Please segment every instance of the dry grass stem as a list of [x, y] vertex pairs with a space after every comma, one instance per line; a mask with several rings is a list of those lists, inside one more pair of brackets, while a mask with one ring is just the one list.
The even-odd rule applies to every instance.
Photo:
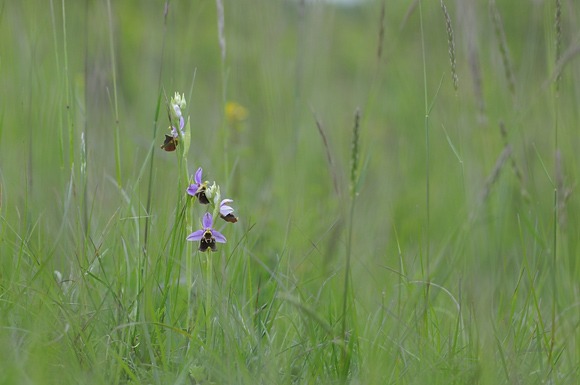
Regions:
[[495, 1], [491, 0], [490, 3], [490, 11], [496, 37], [498, 41], [501, 56], [509, 91], [514, 95], [515, 93], [515, 78], [514, 73], [509, 55], [509, 50], [501, 16], [495, 4]]
[[[521, 171], [514, 157], [510, 155], [510, 161], [511, 167], [517, 179], [520, 186], [520, 192], [525, 199], [529, 199], [529, 194], [525, 186], [525, 182]], [[500, 131], [502, 137], [504, 142], [504, 147], [510, 146], [508, 139], [507, 131], [503, 121], [499, 123]]]
[[384, 38], [385, 28], [384, 21], [385, 23], [385, 1], [383, 1], [381, 7], [380, 21], [379, 30], [379, 35], [377, 51], [377, 60], [380, 61], [382, 56]]
[[[580, 41], [577, 41], [575, 45], [570, 46], [562, 55], [556, 64], [553, 72], [548, 80], [549, 82], [553, 82], [557, 80], [560, 76], [565, 66], [575, 57], [580, 54]], [[543, 85], [546, 86], [546, 84]]]
[[479, 118], [480, 122], [486, 122], [486, 110], [485, 101], [483, 95], [483, 87], [481, 69], [479, 56], [478, 51], [473, 47], [469, 48], [468, 58], [471, 75], [472, 75], [473, 89], [474, 94], [478, 108], [479, 114]]
[[406, 24], [408, 20], [415, 10], [419, 4], [419, 1], [421, 0], [414, 0], [409, 7], [406, 12], [401, 23], [400, 28], [402, 30]]
[[322, 139], [326, 154], [328, 165], [332, 176], [333, 182], [333, 186], [336, 194], [340, 196], [340, 191], [338, 185], [338, 180], [332, 156], [328, 142], [327, 137], [324, 131], [322, 124], [317, 117], [313, 111], [312, 111], [316, 124], [319, 133]]
[[481, 202], [486, 201], [490, 193], [493, 186], [498, 179], [502, 169], [507, 161], [510, 157], [512, 152], [512, 148], [510, 144], [506, 145], [496, 161], [495, 165], [490, 175], [485, 182], [483, 191], [481, 197]]

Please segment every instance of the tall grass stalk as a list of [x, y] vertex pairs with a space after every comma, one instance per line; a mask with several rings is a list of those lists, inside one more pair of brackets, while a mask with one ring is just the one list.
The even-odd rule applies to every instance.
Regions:
[[355, 336], [351, 334], [349, 338], [347, 335], [347, 320], [349, 297], [353, 302], [351, 311], [354, 312], [354, 299], [350, 289], [351, 273], [352, 245], [354, 223], [355, 205], [358, 192], [359, 147], [360, 133], [360, 110], [356, 109], [351, 146], [350, 188], [350, 205], [348, 221], [348, 231], [343, 292], [341, 337], [343, 341], [341, 360], [342, 379], [346, 381], [350, 368], [352, 353], [352, 346]]
[[451, 19], [446, 6], [442, 0], [440, 2], [440, 3], [444, 16], [446, 24], [446, 28], [448, 40], [448, 52], [450, 61], [452, 78], [454, 90], [457, 92], [458, 90], [458, 77], [456, 69], [455, 41]]
[[509, 50], [501, 15], [495, 3], [495, 0], [490, 0], [489, 7], [496, 37], [498, 41], [500, 53], [509, 90], [512, 95], [515, 95], [515, 85], [516, 81], [509, 53]]
[[312, 109], [312, 113], [320, 136], [323, 142], [324, 148], [325, 150], [328, 167], [332, 177], [333, 183], [333, 187], [336, 194], [339, 198], [341, 191], [339, 188], [338, 178], [334, 164], [327, 137], [321, 123]]
[[85, 79], [84, 86], [84, 91], [83, 95], [84, 99], [84, 103], [83, 128], [81, 134], [80, 165], [80, 178], [82, 193], [81, 197], [82, 203], [82, 217], [81, 219], [83, 228], [85, 252], [87, 248], [90, 235], [89, 230], [88, 197], [87, 191], [89, 182], [88, 167], [88, 160], [87, 153], [89, 134], [88, 110], [89, 102], [89, 27], [89, 2], [85, 0], [85, 41], [84, 72]]
[[107, 13], [109, 24], [109, 42], [111, 66], [113, 93], [113, 102], [115, 122], [115, 135], [114, 139], [115, 155], [115, 163], [116, 177], [118, 185], [122, 185], [121, 169], [120, 142], [119, 133], [120, 129], [119, 124], [118, 100], [117, 89], [117, 72], [116, 70], [117, 66], [114, 45], [113, 30], [114, 32], [113, 24], [113, 20], [111, 8], [111, 1], [107, 0]]
[[426, 216], [425, 239], [426, 246], [425, 251], [425, 274], [427, 283], [425, 296], [427, 302], [429, 297], [430, 275], [430, 192], [430, 137], [429, 120], [430, 108], [428, 98], [427, 73], [427, 64], [425, 42], [425, 36], [423, 23], [422, 2], [423, 1], [419, 0], [419, 13], [420, 23], [421, 45], [423, 72], [424, 100], [425, 115], [424, 116], [425, 151], [426, 162], [425, 165], [425, 214]]
[[63, 49], [65, 92], [65, 97], [66, 111], [69, 141], [69, 168], [72, 174], [73, 173], [74, 163], [74, 126], [72, 114], [72, 102], [70, 92], [68, 60], [67, 29], [65, 0], [62, 0], [62, 17]]
[[223, 145], [224, 174], [226, 178], [230, 178], [229, 143], [229, 137], [230, 137], [227, 123], [224, 116], [227, 99], [227, 87], [226, 54], [225, 21], [225, 13], [222, 0], [216, 0], [217, 27], [218, 33], [218, 41], [220, 48], [221, 57], [220, 64], [221, 86], [221, 109], [222, 117], [220, 121], [221, 123], [221, 129]]
[[[57, 29], [56, 18], [54, 7], [54, 0], [50, 0], [51, 19], [52, 27], [54, 49], [55, 59], [55, 63], [57, 71], [61, 70], [60, 61], [59, 51], [58, 46]], [[65, 150], [64, 147], [63, 114], [60, 108], [58, 113], [59, 119], [58, 130], [59, 146], [60, 166], [64, 167], [65, 158], [64, 154]], [[58, 76], [59, 84], [62, 79], [62, 74], [59, 71], [57, 76]]]
[[[557, 271], [559, 220], [560, 206], [565, 203], [560, 201], [563, 196], [563, 185], [557, 182], [562, 179], [561, 170], [561, 158], [558, 140], [559, 122], [559, 94], [560, 74], [558, 74], [554, 80], [552, 96], [553, 103], [554, 125], [554, 150], [555, 170], [553, 198], [553, 212], [552, 247], [553, 251], [551, 269], [552, 295], [551, 320], [552, 328], [549, 348], [548, 353], [548, 361], [551, 367], [555, 367], [554, 349], [557, 329], [558, 293]], [[561, 54], [561, 41], [562, 37], [561, 20], [561, 5], [560, 0], [555, 0], [554, 32], [555, 38], [554, 44], [555, 46], [554, 67], [559, 62]]]
[[384, 41], [385, 31], [385, 26], [386, 4], [386, 0], [383, 0], [381, 4], [381, 8], [379, 20], [379, 30], [377, 46], [377, 72], [378, 70], [378, 66], [382, 58]]

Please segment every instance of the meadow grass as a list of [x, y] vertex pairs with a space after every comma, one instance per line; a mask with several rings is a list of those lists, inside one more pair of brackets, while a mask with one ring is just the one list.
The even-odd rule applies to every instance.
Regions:
[[[305, 1], [273, 1], [53, 2], [5, 2], [0, 10], [0, 384], [571, 384], [580, 377], [579, 234], [577, 184], [580, 73], [575, 63], [579, 9], [573, 2], [547, 1], [530, 2], [368, 1], [352, 7]], [[232, 199], [239, 221], [233, 225], [217, 218], [213, 226], [228, 238], [214, 253], [198, 252], [199, 243], [185, 241], [207, 209], [185, 192], [197, 167], [203, 167], [204, 179], [220, 184], [222, 197]], [[173, 153], [160, 149], [169, 124], [166, 112], [175, 91], [186, 95], [186, 132]]]

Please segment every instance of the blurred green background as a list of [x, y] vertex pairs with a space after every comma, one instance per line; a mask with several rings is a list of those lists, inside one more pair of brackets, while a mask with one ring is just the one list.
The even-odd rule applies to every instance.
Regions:
[[[368, 1], [346, 7], [320, 1], [224, 0], [226, 54], [223, 62], [219, 41], [216, 3], [208, 0], [176, 1], [160, 1], [4, 1], [0, 8], [0, 77], [1, 293], [11, 305], [21, 285], [44, 291], [56, 269], [66, 275], [87, 266], [85, 233], [93, 250], [115, 260], [140, 256], [146, 215], [150, 217], [149, 259], [165, 258], [178, 196], [182, 195], [176, 156], [159, 149], [168, 125], [163, 98], [157, 115], [159, 94], [186, 93], [192, 133], [188, 170], [203, 166], [206, 179], [220, 181], [223, 194], [234, 199], [240, 223], [227, 238], [256, 266], [251, 280], [256, 286], [269, 269], [283, 264], [285, 275], [295, 282], [301, 293], [339, 305], [345, 257], [351, 148], [355, 111], [360, 108], [360, 186], [354, 218], [352, 273], [353, 291], [358, 305], [360, 334], [373, 314], [394, 312], [401, 304], [401, 286], [407, 287], [409, 319], [419, 310], [424, 282], [433, 281], [465, 307], [476, 359], [491, 351], [497, 364], [483, 363], [483, 383], [498, 376], [507, 383], [515, 377], [498, 375], [497, 367], [553, 368], [559, 382], [578, 376], [578, 241], [579, 237], [577, 184], [580, 72], [575, 59], [580, 8], [574, 1], [445, 1], [452, 27], [458, 89], [453, 86], [446, 21], [439, 1]], [[236, 102], [248, 111], [247, 119], [231, 124], [224, 113], [226, 102]], [[457, 310], [443, 291], [432, 289], [432, 307]], [[5, 325], [19, 326], [28, 313], [2, 317]], [[561, 5], [560, 36], [556, 32], [556, 3]], [[317, 128], [317, 120], [329, 140], [326, 148]], [[562, 71], [557, 90], [553, 80], [556, 69]], [[502, 365], [501, 342], [510, 358]], [[417, 372], [406, 383], [427, 379]], [[543, 353], [527, 357], [531, 345]], [[382, 378], [378, 368], [367, 380]], [[535, 382], [549, 377], [529, 374]], [[151, 210], [146, 212], [151, 183]], [[495, 13], [501, 16], [500, 28], [494, 21]], [[454, 319], [443, 330], [454, 330]], [[320, 296], [329, 281], [329, 292]]]

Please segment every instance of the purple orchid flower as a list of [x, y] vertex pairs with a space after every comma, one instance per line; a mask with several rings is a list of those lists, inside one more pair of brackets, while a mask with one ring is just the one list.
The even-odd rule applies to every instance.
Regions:
[[195, 183], [191, 184], [187, 189], [187, 194], [197, 197], [200, 203], [205, 204], [209, 204], [209, 201], [205, 194], [207, 187], [207, 182], [202, 182], [202, 169], [203, 168], [199, 167], [195, 174], [194, 181]]
[[216, 243], [226, 243], [226, 239], [225, 236], [213, 228], [213, 219], [210, 213], [206, 213], [202, 218], [202, 222], [203, 228], [192, 233], [187, 237], [187, 241], [200, 241], [199, 250], [203, 252], [209, 249], [212, 251], [217, 251]]
[[233, 200], [229, 199], [225, 199], [221, 201], [219, 211], [220, 209], [220, 217], [226, 221], [231, 223], [235, 223], [239, 220], [238, 219], [233, 213], [234, 213], [234, 209], [230, 206], [227, 204], [233, 202]]

